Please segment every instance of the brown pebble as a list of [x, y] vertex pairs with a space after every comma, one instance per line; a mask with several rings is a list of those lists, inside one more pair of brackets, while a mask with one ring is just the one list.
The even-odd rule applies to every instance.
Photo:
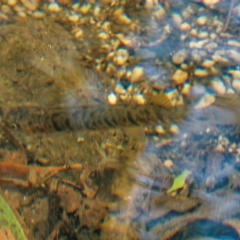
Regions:
[[188, 77], [188, 73], [179, 69], [177, 70], [176, 71], [172, 77], [172, 79], [178, 86], [178, 84], [182, 84], [186, 81]]
[[58, 0], [58, 3], [61, 5], [67, 5], [71, 3], [71, 0]]

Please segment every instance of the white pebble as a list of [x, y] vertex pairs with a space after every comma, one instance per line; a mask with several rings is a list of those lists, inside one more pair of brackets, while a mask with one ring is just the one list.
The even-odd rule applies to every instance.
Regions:
[[114, 105], [116, 105], [117, 101], [117, 96], [113, 93], [115, 92], [111, 92], [108, 96], [108, 100], [109, 104]]

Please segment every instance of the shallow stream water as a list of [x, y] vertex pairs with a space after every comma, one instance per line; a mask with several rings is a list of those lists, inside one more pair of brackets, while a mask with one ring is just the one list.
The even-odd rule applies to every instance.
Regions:
[[0, 205], [0, 239], [37, 239], [98, 239], [151, 240], [224, 239], [231, 240], [240, 239], [240, 144], [239, 140], [240, 92], [240, 38], [239, 34], [240, 4], [239, 0], [192, 0], [177, 0], [116, 1], [100, 0], [82, 1], [60, 0], [56, 1], [26, 0], [1, 0], [0, 5], [0, 172], [1, 194], [12, 209], [26, 237], [20, 238], [13, 223], [3, 214], [4, 207]]

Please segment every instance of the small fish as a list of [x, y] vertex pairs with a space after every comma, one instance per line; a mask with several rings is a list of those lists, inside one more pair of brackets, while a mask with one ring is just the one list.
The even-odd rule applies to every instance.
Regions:
[[226, 95], [222, 96], [216, 96], [215, 102], [212, 105], [202, 109], [197, 109], [191, 108], [187, 105], [174, 107], [170, 105], [165, 98], [158, 99], [157, 104], [155, 99], [150, 101], [145, 105], [129, 104], [118, 104], [113, 106], [103, 103], [85, 106], [58, 106], [50, 108], [47, 107], [23, 105], [18, 107], [0, 108], [1, 120], [10, 127], [15, 126], [18, 130], [30, 133], [41, 132], [46, 133], [66, 131], [85, 130], [97, 130], [121, 127], [146, 126], [146, 125], [160, 123], [164, 126], [169, 127], [173, 123], [181, 123], [182, 127], [191, 131], [191, 127], [196, 130], [201, 125], [203, 129], [212, 124], [229, 125], [240, 125], [240, 97], [236, 95]]
[[32, 133], [36, 132], [51, 133], [49, 132], [59, 131], [90, 130], [97, 130], [111, 128], [121, 127], [144, 126], [148, 124], [160, 122], [164, 125], [169, 126], [173, 121], [178, 122], [182, 120], [186, 114], [186, 109], [184, 106], [180, 107], [169, 107], [152, 105], [122, 104], [112, 106], [104, 103], [90, 106], [69, 107], [65, 106], [51, 108], [32, 106], [12, 107], [6, 110], [2, 110], [2, 121], [9, 126], [14, 126], [19, 130]]

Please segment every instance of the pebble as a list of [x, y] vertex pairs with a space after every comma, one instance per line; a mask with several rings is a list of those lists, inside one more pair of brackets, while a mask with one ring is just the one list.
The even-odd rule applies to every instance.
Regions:
[[37, 19], [43, 19], [45, 17], [45, 13], [44, 12], [40, 10], [37, 10], [33, 12], [32, 16]]
[[173, 167], [173, 163], [172, 160], [168, 159], [164, 161], [163, 165], [168, 169], [169, 169]]
[[185, 49], [183, 49], [179, 51], [174, 54], [172, 58], [172, 62], [177, 65], [179, 65], [185, 61], [187, 59], [188, 55], [188, 51]]
[[96, 36], [99, 38], [103, 40], [108, 40], [109, 39], [109, 35], [105, 32], [101, 32]]
[[114, 90], [117, 94], [125, 94], [126, 92], [126, 91], [123, 87], [121, 83], [117, 83]]
[[175, 124], [171, 124], [170, 129], [169, 127], [169, 132], [172, 134], [178, 134], [179, 132], [179, 127]]
[[117, 70], [113, 63], [110, 62], [110, 64], [109, 62], [105, 71], [108, 75], [112, 76], [116, 74]]
[[209, 74], [207, 70], [208, 69], [200, 68], [196, 68], [194, 71], [194, 76], [202, 78], [208, 76]]
[[222, 81], [218, 79], [215, 79], [211, 81], [211, 86], [214, 91], [218, 94], [222, 95], [226, 93], [226, 88], [223, 82], [224, 81]]
[[159, 3], [155, 9], [154, 14], [153, 12], [154, 17], [158, 20], [161, 20], [165, 18], [166, 13], [164, 8], [163, 8]]
[[119, 39], [114, 38], [110, 40], [111, 45], [113, 49], [113, 50], [117, 50], [119, 47], [121, 43]]
[[119, 67], [117, 70], [115, 77], [117, 77], [117, 79], [121, 79], [125, 74], [126, 72], [126, 68], [124, 67]]
[[182, 18], [180, 14], [178, 13], [173, 13], [172, 15], [172, 19], [176, 26], [179, 27], [180, 27], [180, 26], [182, 22]]
[[219, 3], [220, 0], [202, 0], [203, 3], [207, 6], [211, 6], [216, 4]]
[[127, 62], [129, 55], [128, 51], [124, 48], [119, 48], [116, 53], [113, 59], [113, 61], [116, 65], [121, 66], [125, 64]]
[[7, 3], [8, 5], [12, 7], [13, 6], [17, 4], [18, 0], [8, 0]]
[[197, 103], [194, 107], [196, 109], [200, 109], [205, 108], [209, 106], [214, 103], [215, 99], [215, 96], [214, 95], [209, 93], [205, 93], [203, 96]]
[[184, 71], [181, 70], [181, 69], [177, 69], [179, 70], [176, 70], [172, 77], [172, 79], [177, 85], [184, 84], [184, 83], [188, 78], [188, 73]]
[[71, 0], [58, 0], [58, 3], [61, 5], [67, 5], [71, 3]]
[[202, 65], [201, 63], [202, 67], [206, 68], [210, 68], [214, 66], [215, 62], [214, 61], [209, 59], [205, 59], [202, 63]]
[[123, 8], [121, 7], [117, 8], [112, 14], [113, 16], [117, 18], [121, 16], [124, 12]]
[[108, 97], [108, 101], [110, 105], [116, 105], [117, 101], [117, 97], [114, 92], [110, 92], [112, 93], [109, 93]]
[[235, 70], [230, 70], [227, 72], [233, 76], [233, 78], [237, 78], [240, 79], [240, 70], [235, 69], [237, 70], [233, 69]]
[[197, 29], [196, 28], [192, 28], [190, 32], [191, 36], [196, 37], [197, 37], [198, 33]]
[[234, 89], [235, 90], [239, 93], [240, 93], [240, 79], [233, 79], [232, 84], [232, 86]]
[[230, 63], [229, 59], [226, 58], [217, 53], [215, 53], [212, 57], [213, 60], [217, 63], [223, 64], [224, 65], [228, 65]]
[[208, 43], [204, 46], [204, 50], [205, 49], [209, 52], [211, 53], [215, 51], [215, 50], [218, 46], [219, 45], [215, 42], [212, 41]]
[[229, 46], [240, 48], [240, 42], [239, 42], [235, 40], [231, 39], [232, 40], [228, 40], [227, 43]]
[[85, 14], [86, 14], [90, 11], [91, 7], [91, 4], [89, 3], [84, 3], [79, 9], [80, 13]]
[[44, 157], [38, 157], [36, 160], [37, 162], [43, 165], [48, 165], [50, 161], [48, 158]]
[[202, 49], [206, 43], [208, 43], [209, 40], [207, 39], [203, 39], [205, 40], [191, 41], [190, 40], [189, 47], [192, 48]]
[[34, 11], [38, 8], [39, 2], [39, 0], [21, 0], [22, 4], [28, 9], [32, 11]]
[[156, 52], [151, 51], [145, 48], [138, 48], [140, 49], [136, 49], [135, 54], [135, 56], [141, 60], [143, 60], [152, 59], [156, 57]]
[[165, 134], [166, 132], [161, 124], [157, 124], [155, 128], [156, 132], [161, 135]]
[[155, 0], [146, 0], [144, 6], [146, 10], [150, 11], [154, 9], [156, 4], [157, 4], [157, 1]]
[[144, 68], [140, 66], [135, 66], [133, 70], [132, 71], [131, 77], [130, 78], [130, 82], [135, 83], [139, 82], [142, 78], [144, 74]]
[[59, 5], [57, 3], [53, 2], [49, 4], [48, 9], [50, 12], [56, 12], [56, 13], [60, 11], [61, 11], [61, 9]]
[[203, 31], [198, 32], [197, 37], [201, 39], [207, 38], [208, 36], [208, 32], [205, 30]]
[[[3, 4], [0, 9], [1, 13], [1, 20], [5, 18], [7, 19], [8, 17], [6, 16], [12, 14], [12, 10], [11, 7], [5, 4]], [[6, 14], [8, 15], [5, 15]]]
[[131, 20], [124, 12], [123, 14], [119, 16], [117, 20], [118, 24], [122, 24], [127, 25], [131, 24]]
[[186, 82], [185, 82], [181, 91], [182, 94], [187, 96], [188, 95], [189, 95], [191, 89], [191, 85], [188, 81]]
[[227, 56], [232, 60], [233, 60], [238, 63], [240, 63], [240, 53], [236, 50], [228, 50], [227, 52]]
[[207, 22], [207, 16], [201, 16], [196, 19], [196, 23], [201, 26], [206, 24]]
[[76, 39], [82, 37], [83, 35], [83, 30], [79, 28], [75, 28], [77, 29], [74, 29], [74, 35]]
[[133, 95], [133, 99], [136, 103], [140, 105], [144, 105], [146, 102], [146, 101], [143, 95], [139, 93], [140, 94], [135, 94]]
[[191, 29], [191, 25], [189, 23], [185, 22], [183, 22], [180, 26], [180, 30], [184, 32], [186, 32], [190, 30]]
[[117, 34], [116, 35], [116, 36], [120, 41], [123, 45], [129, 48], [132, 48], [133, 46], [134, 41], [132, 41], [134, 40], [130, 37], [125, 36], [121, 33]]
[[234, 15], [239, 18], [240, 16], [240, 4], [238, 4], [235, 8], [234, 6], [233, 13]]
[[68, 18], [71, 22], [75, 23], [78, 22], [80, 16], [78, 15], [80, 14], [72, 14], [74, 15], [70, 15]]

